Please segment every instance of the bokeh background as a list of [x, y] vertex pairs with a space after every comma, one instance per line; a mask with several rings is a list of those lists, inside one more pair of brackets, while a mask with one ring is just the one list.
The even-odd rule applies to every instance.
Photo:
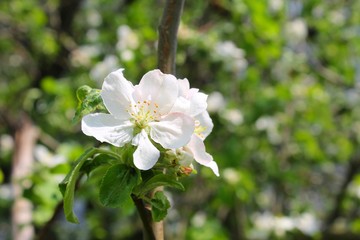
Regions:
[[[186, 1], [178, 35], [177, 78], [188, 78], [192, 86], [208, 94], [208, 109], [215, 125], [213, 132], [206, 140], [207, 148], [219, 165], [221, 177], [216, 177], [208, 168], [197, 166], [198, 174], [182, 180], [186, 187], [186, 192], [168, 191], [172, 206], [166, 221], [166, 239], [348, 239], [360, 239], [360, 0], [272, 0], [264, 1], [242, 0], [204, 0], [200, 1]], [[96, 172], [80, 186], [76, 200], [76, 210], [82, 224], [76, 225], [65, 222], [59, 204], [61, 196], [57, 186], [78, 156], [86, 149], [99, 143], [81, 133], [79, 123], [71, 123], [77, 104], [76, 89], [83, 85], [100, 88], [104, 78], [110, 71], [123, 67], [126, 78], [137, 83], [143, 74], [157, 66], [157, 29], [165, 1], [152, 0], [1, 0], [0, 6], [0, 239], [11, 239], [11, 225], [22, 214], [30, 221], [29, 234], [40, 235], [46, 229], [45, 239], [140, 239], [142, 225], [132, 204], [122, 209], [103, 208], [97, 198], [98, 180]]]

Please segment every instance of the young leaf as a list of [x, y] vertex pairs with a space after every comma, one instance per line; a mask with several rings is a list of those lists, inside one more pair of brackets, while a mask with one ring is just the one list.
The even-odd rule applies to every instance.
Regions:
[[114, 158], [114, 156], [109, 155], [105, 153], [103, 154], [98, 154], [98, 155], [94, 157], [92, 161], [86, 161], [81, 168], [80, 171], [85, 173], [88, 174], [96, 168], [102, 165], [106, 164], [110, 164], [117, 158]]
[[165, 218], [167, 214], [167, 210], [170, 208], [170, 204], [167, 198], [162, 191], [157, 191], [153, 197], [150, 202], [152, 208], [151, 212], [152, 216], [152, 219], [157, 222], [160, 221]]
[[139, 178], [139, 172], [125, 165], [121, 164], [116, 164], [118, 165], [114, 165], [108, 169], [103, 178], [100, 187], [100, 194], [99, 192], [100, 201], [104, 206], [113, 207], [118, 207], [122, 205], [126, 201], [127, 201], [131, 194], [134, 187], [138, 184]]
[[106, 112], [106, 109], [104, 105], [100, 94], [100, 90], [98, 89], [93, 89], [90, 87], [85, 85], [85, 86], [80, 87], [77, 91], [77, 97], [79, 101], [78, 107], [77, 107], [75, 115], [73, 119], [74, 123], [78, 122], [84, 115], [97, 111]]
[[86, 160], [94, 154], [96, 153], [96, 149], [92, 148], [86, 151], [82, 154], [72, 170], [59, 185], [60, 191], [62, 192], [64, 199], [64, 211], [66, 219], [71, 222], [75, 223], [79, 223], [79, 222], [76, 216], [73, 211], [74, 194], [76, 182], [80, 174], [80, 170]]
[[144, 183], [138, 186], [134, 189], [134, 193], [137, 195], [144, 195], [146, 194], [157, 187], [162, 186], [171, 187], [184, 191], [185, 189], [183, 185], [177, 180], [176, 180], [174, 176], [163, 174], [157, 174]]

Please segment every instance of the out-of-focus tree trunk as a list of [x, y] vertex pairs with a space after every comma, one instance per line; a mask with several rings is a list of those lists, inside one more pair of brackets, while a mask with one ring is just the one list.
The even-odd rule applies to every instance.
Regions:
[[23, 191], [26, 184], [26, 180], [25, 178], [29, 176], [32, 170], [34, 160], [33, 157], [33, 150], [38, 134], [37, 130], [29, 118], [25, 115], [23, 117], [15, 131], [15, 151], [13, 156], [12, 173], [12, 187], [14, 195], [14, 200], [12, 208], [12, 239], [17, 240], [30, 240], [34, 238], [34, 228], [32, 224], [32, 206], [31, 202], [23, 197]]

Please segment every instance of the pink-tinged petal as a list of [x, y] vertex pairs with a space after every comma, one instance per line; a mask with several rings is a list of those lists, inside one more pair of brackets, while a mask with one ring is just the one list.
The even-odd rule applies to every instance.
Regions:
[[179, 96], [181, 96], [187, 98], [189, 93], [190, 87], [190, 85], [188, 79], [184, 78], [186, 79], [178, 79], [179, 89]]
[[135, 90], [133, 95], [135, 100], [141, 102], [145, 100], [150, 100], [152, 104], [156, 104], [158, 107], [157, 111], [161, 114], [165, 114], [169, 112], [173, 106], [178, 96], [178, 88], [177, 79], [173, 75], [169, 74], [164, 74], [159, 70], [152, 70], [145, 74], [142, 78], [139, 85], [135, 86]]
[[133, 136], [133, 125], [130, 121], [117, 119], [113, 115], [101, 113], [91, 114], [87, 115], [82, 119], [81, 128], [84, 134], [95, 137], [98, 141], [102, 142], [106, 142], [118, 147], [120, 147], [127, 143], [131, 141]]
[[219, 176], [219, 172], [218, 167], [212, 156], [206, 152], [205, 146], [203, 142], [199, 137], [194, 134], [191, 138], [190, 142], [187, 144], [186, 149], [190, 151], [192, 153], [195, 160], [197, 162], [212, 169], [216, 176]]
[[153, 145], [149, 139], [145, 130], [142, 130], [141, 132], [134, 137], [132, 144], [136, 146], [138, 146], [133, 155], [134, 161], [135, 166], [139, 169], [142, 170], [147, 170], [153, 167], [156, 163], [157, 162], [160, 155], [160, 151]]
[[176, 99], [176, 100], [173, 107], [170, 112], [178, 112], [186, 114], [189, 114], [190, 110], [190, 101], [185, 98], [181, 96]]
[[212, 120], [210, 117], [208, 112], [206, 111], [205, 111], [200, 114], [196, 116], [195, 115], [195, 120], [198, 120], [200, 124], [200, 126], [202, 130], [201, 135], [204, 140], [209, 134], [210, 134], [212, 130], [214, 125], [213, 124]]
[[180, 113], [170, 113], [164, 117], [158, 122], [152, 122], [148, 124], [151, 128], [150, 133], [151, 138], [156, 142], [163, 146], [163, 147], [167, 149], [178, 148], [182, 147], [187, 144], [190, 140], [192, 134], [193, 134], [195, 126], [194, 125], [194, 119], [184, 114]]
[[102, 86], [101, 96], [105, 105], [107, 109], [110, 113], [118, 118], [123, 119], [128, 119], [131, 117], [127, 111], [133, 102], [132, 96], [134, 89], [132, 83], [125, 79], [122, 73], [123, 69], [119, 69], [119, 70], [112, 72], [106, 77]]
[[216, 162], [214, 161], [212, 161], [207, 164], [204, 164], [204, 166], [209, 167], [214, 173], [218, 178], [220, 176], [218, 166]]
[[193, 94], [190, 99], [190, 114], [191, 116], [195, 116], [205, 111], [206, 111], [207, 105], [207, 99], [208, 95], [205, 94], [200, 92], [196, 92], [198, 93]]

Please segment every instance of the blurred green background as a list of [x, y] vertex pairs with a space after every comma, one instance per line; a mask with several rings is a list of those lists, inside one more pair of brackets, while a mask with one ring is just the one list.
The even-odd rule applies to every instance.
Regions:
[[[208, 109], [216, 126], [206, 141], [208, 152], [212, 154], [220, 169], [220, 178], [216, 177], [208, 168], [197, 166], [198, 174], [182, 180], [186, 187], [186, 192], [167, 191], [172, 204], [166, 223], [166, 239], [347, 239], [360, 239], [360, 0], [272, 0], [264, 1], [242, 0], [189, 1], [185, 5], [178, 35], [177, 78], [189, 78], [191, 85], [208, 94]], [[11, 227], [18, 210], [14, 202], [21, 200], [27, 202], [27, 211], [31, 218], [30, 235], [41, 235], [45, 239], [141, 239], [141, 223], [134, 208], [130, 203], [123, 209], [102, 208], [97, 198], [98, 180], [95, 173], [79, 189], [76, 200], [76, 210], [82, 224], [76, 225], [65, 222], [61, 211], [50, 221], [61, 197], [57, 186], [78, 156], [86, 149], [99, 143], [81, 133], [79, 124], [73, 124], [72, 120], [77, 106], [76, 89], [84, 84], [100, 88], [104, 78], [109, 72], [122, 67], [126, 78], [137, 83], [143, 74], [157, 66], [157, 29], [165, 1], [133, 0], [1, 0], [0, 6], [0, 239], [11, 239]]]

